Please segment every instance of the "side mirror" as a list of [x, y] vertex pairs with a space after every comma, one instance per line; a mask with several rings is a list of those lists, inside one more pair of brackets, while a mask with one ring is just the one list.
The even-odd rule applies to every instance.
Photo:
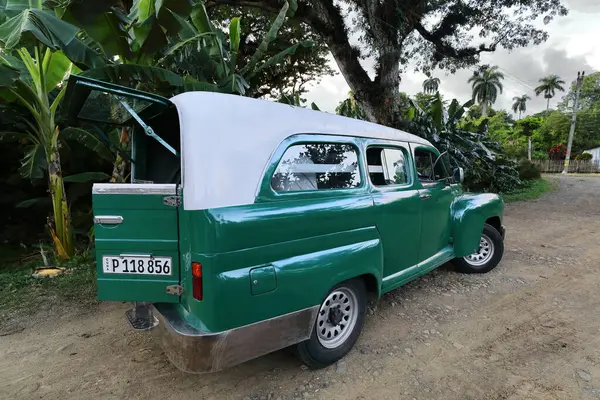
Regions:
[[458, 167], [454, 169], [453, 173], [454, 181], [462, 183], [464, 180], [464, 170], [462, 167]]

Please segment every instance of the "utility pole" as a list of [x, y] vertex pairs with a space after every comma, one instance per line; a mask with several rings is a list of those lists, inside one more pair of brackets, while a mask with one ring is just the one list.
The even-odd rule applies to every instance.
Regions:
[[572, 116], [569, 135], [567, 150], [564, 166], [562, 173], [567, 175], [569, 166], [571, 152], [574, 133], [575, 132], [577, 113], [578, 109], [579, 101], [580, 90], [584, 79], [585, 71], [579, 72], [578, 70], [578, 75], [576, 85], [576, 90]]

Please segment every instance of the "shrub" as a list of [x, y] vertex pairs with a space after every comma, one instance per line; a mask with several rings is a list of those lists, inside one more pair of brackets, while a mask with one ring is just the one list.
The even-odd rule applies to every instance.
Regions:
[[535, 151], [532, 155], [532, 159], [535, 160], [548, 160], [549, 158], [549, 154], [543, 151]]
[[581, 153], [575, 157], [576, 160], [580, 160], [585, 161], [593, 159], [591, 158], [593, 157], [591, 153]]
[[440, 152], [447, 151], [452, 165], [463, 167], [465, 172], [464, 188], [470, 191], [510, 192], [522, 186], [515, 163], [506, 157], [500, 144], [487, 135], [485, 125], [482, 132], [471, 132], [459, 128], [458, 122], [462, 118], [464, 111], [472, 105], [472, 100], [462, 105], [454, 98], [446, 109], [439, 94], [434, 95], [432, 101], [424, 111], [414, 100], [406, 121], [399, 121], [399, 128], [429, 140]]
[[519, 164], [517, 168], [519, 175], [520, 180], [533, 180], [541, 178], [541, 171], [536, 165], [531, 162], [527, 160], [522, 160]]

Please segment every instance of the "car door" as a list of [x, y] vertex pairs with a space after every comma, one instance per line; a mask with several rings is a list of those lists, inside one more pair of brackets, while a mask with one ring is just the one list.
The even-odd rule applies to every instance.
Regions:
[[421, 227], [419, 259], [422, 262], [434, 256], [444, 248], [450, 245], [451, 235], [451, 205], [455, 196], [454, 191], [447, 179], [448, 173], [443, 162], [435, 163], [440, 154], [432, 147], [420, 145], [413, 145], [413, 155], [415, 162], [415, 171], [420, 189], [418, 190], [421, 203]]
[[417, 264], [419, 260], [419, 246], [421, 223], [421, 200], [419, 196], [420, 185], [416, 180], [410, 156], [410, 148], [407, 143], [391, 142], [368, 141], [366, 152], [368, 171], [372, 189], [371, 190], [375, 211], [376, 225], [382, 240], [384, 262], [383, 275], [384, 281]]

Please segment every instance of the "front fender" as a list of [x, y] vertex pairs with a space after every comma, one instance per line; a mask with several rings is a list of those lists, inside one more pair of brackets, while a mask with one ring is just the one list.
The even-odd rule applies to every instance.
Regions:
[[456, 199], [452, 205], [452, 235], [454, 243], [455, 257], [463, 257], [473, 253], [477, 250], [484, 224], [489, 218], [498, 217], [502, 221], [504, 206], [503, 201], [499, 195], [490, 193], [480, 194], [472, 194], [468, 193], [460, 196]]

